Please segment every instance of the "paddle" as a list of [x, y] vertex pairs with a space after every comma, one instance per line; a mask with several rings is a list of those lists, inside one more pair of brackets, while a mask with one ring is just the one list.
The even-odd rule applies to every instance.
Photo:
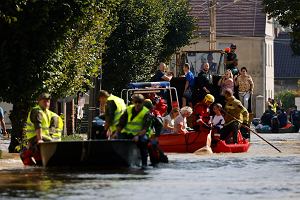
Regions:
[[261, 139], [277, 150], [277, 151], [281, 153], [281, 151], [276, 147], [272, 144], [262, 137], [256, 132], [251, 129], [249, 129], [251, 128], [247, 126], [242, 124], [242, 122], [229, 113], [227, 112], [223, 109], [222, 110], [222, 111], [230, 116], [237, 121], [241, 123], [241, 127], [242, 126], [253, 133]]

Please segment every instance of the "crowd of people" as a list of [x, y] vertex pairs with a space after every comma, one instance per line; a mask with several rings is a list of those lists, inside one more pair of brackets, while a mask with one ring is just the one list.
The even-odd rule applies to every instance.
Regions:
[[300, 123], [300, 113], [297, 109], [296, 105], [292, 106], [292, 108], [285, 110], [282, 103], [280, 99], [275, 100], [271, 98], [268, 98], [267, 104], [267, 108], [260, 119], [260, 123], [258, 124], [254, 124], [258, 127], [255, 128], [262, 130], [260, 131], [266, 131], [279, 132], [279, 129], [282, 128], [287, 127], [289, 124], [295, 126], [295, 131], [297, 132], [299, 131]]
[[[107, 92], [104, 90], [99, 91], [99, 102], [105, 122], [104, 127], [104, 131], [106, 139], [130, 139], [136, 142], [140, 150], [142, 161], [142, 168], [147, 168], [147, 160], [150, 151], [150, 160], [152, 165], [156, 165], [160, 161], [168, 162], [167, 158], [159, 148], [157, 137], [161, 134], [185, 134], [191, 130], [198, 131], [204, 129], [210, 130], [208, 132], [206, 146], [209, 147], [215, 144], [219, 139], [223, 140], [227, 143], [238, 143], [238, 137], [240, 126], [249, 126], [249, 114], [248, 109], [254, 86], [252, 78], [247, 72], [247, 68], [243, 67], [238, 71], [238, 60], [235, 51], [237, 46], [233, 44], [226, 51], [224, 63], [226, 67], [226, 71], [217, 83], [220, 88], [220, 97], [216, 98], [211, 91], [215, 88], [209, 62], [203, 64], [199, 73], [197, 76], [193, 74], [188, 63], [184, 64], [183, 69], [185, 79], [181, 110], [176, 106], [167, 114], [167, 105], [164, 100], [166, 97], [163, 91], [154, 96], [136, 93], [131, 96], [131, 105], [126, 105], [123, 99]], [[28, 145], [21, 150], [21, 157], [25, 165], [41, 164], [38, 144], [47, 141], [60, 140], [63, 126], [61, 118], [57, 115], [49, 110], [50, 102], [50, 95], [43, 93], [38, 97], [38, 105], [29, 112], [25, 129]], [[271, 99], [268, 100], [268, 109], [263, 115], [261, 120], [263, 125], [267, 125], [274, 126], [272, 121], [275, 113], [281, 128], [287, 121], [287, 114], [281, 109], [282, 104]], [[173, 78], [173, 73], [167, 73], [166, 64], [160, 63], [157, 71], [151, 81], [169, 81]], [[2, 119], [0, 110], [1, 127], [5, 127]], [[3, 133], [6, 134], [5, 128]], [[190, 123], [188, 119], [192, 119]]]

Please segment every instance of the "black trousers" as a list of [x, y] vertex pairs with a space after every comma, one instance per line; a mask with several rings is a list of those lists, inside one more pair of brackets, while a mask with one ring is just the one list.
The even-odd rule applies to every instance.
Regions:
[[227, 144], [230, 137], [231, 132], [233, 132], [233, 143], [238, 143], [238, 132], [240, 124], [239, 122], [235, 121], [233, 121], [233, 122], [225, 126], [221, 129], [220, 139], [226, 141]]
[[[148, 145], [149, 139], [147, 135], [140, 135], [138, 139], [137, 145], [140, 150], [140, 153], [142, 162], [142, 166], [147, 166], [148, 152]], [[118, 139], [132, 139], [135, 137], [131, 134], [123, 133], [119, 133], [121, 134], [118, 134]]]

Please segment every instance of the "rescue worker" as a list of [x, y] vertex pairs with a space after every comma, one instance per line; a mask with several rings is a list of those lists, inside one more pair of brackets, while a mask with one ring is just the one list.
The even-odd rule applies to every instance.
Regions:
[[242, 103], [233, 96], [233, 93], [231, 89], [226, 89], [224, 93], [225, 98], [226, 102], [225, 107], [225, 114], [224, 118], [225, 120], [225, 124], [221, 132], [220, 140], [224, 140], [228, 143], [230, 143], [229, 138], [231, 132], [233, 131], [233, 143], [238, 143], [238, 133], [241, 121], [243, 125], [248, 126], [249, 120], [249, 114], [247, 110], [242, 104]]
[[[61, 132], [59, 133], [62, 129], [63, 125], [62, 121], [58, 115], [54, 114], [49, 110], [50, 104], [50, 100], [51, 96], [47, 93], [42, 93], [38, 98], [38, 105], [32, 108], [28, 115], [25, 128], [25, 139], [28, 143], [26, 147], [21, 150], [20, 156], [25, 166], [26, 165], [42, 165], [42, 162], [40, 153], [39, 144], [45, 141], [53, 141], [52, 135], [56, 140], [60, 140]], [[50, 134], [51, 120], [53, 120], [52, 124], [53, 128]]]
[[51, 118], [50, 119], [50, 127], [49, 132], [52, 139], [52, 141], [61, 141], [61, 138], [63, 130], [63, 126], [64, 126], [62, 118], [57, 114], [49, 110]]
[[209, 108], [211, 105], [215, 100], [214, 96], [210, 94], [206, 94], [203, 100], [195, 105], [193, 114], [192, 115], [194, 119], [193, 122], [194, 122], [193, 127], [195, 130], [199, 130], [201, 126], [202, 127], [209, 128], [208, 123], [209, 125], [210, 120], [210, 116], [211, 116], [210, 112], [210, 108]]
[[134, 94], [132, 97], [132, 101], [133, 105], [129, 105], [124, 112], [120, 118], [119, 124], [117, 125], [117, 129], [116, 134], [119, 139], [131, 139], [136, 142], [140, 150], [142, 162], [142, 169], [145, 169], [147, 166], [147, 160], [148, 154], [147, 145], [149, 141], [149, 137], [147, 134], [151, 125], [151, 118], [149, 113], [149, 109], [144, 106], [144, 96], [140, 94]]
[[121, 116], [124, 112], [126, 109], [126, 105], [123, 99], [108, 93], [108, 92], [104, 90], [100, 90], [99, 95], [99, 99], [100, 105], [104, 105], [105, 109], [105, 115], [104, 113], [105, 119], [104, 130], [108, 132], [107, 133], [108, 138], [113, 135], [116, 131], [117, 127], [117, 125]]
[[148, 151], [150, 159], [151, 164], [154, 168], [159, 162], [163, 162], [167, 163], [168, 162], [168, 158], [164, 153], [159, 147], [158, 140], [157, 138], [160, 134], [162, 130], [163, 126], [163, 121], [161, 116], [154, 115], [156, 114], [154, 108], [152, 101], [149, 99], [145, 99], [144, 104], [145, 107], [149, 109], [149, 116], [151, 119], [151, 124], [147, 132], [148, 137], [149, 135], [150, 140], [148, 144]]
[[[193, 115], [194, 129], [197, 130], [198, 130], [203, 127], [203, 128], [211, 130], [212, 128], [210, 125], [211, 114], [210, 111], [210, 107], [215, 100], [214, 96], [210, 94], [206, 94], [203, 100], [195, 105]], [[211, 149], [211, 131], [209, 131], [207, 137], [206, 145], [205, 147], [207, 150], [212, 152]]]

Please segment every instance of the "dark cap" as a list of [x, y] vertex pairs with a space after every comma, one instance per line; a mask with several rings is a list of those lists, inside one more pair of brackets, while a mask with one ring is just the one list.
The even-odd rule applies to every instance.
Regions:
[[38, 100], [45, 99], [51, 99], [51, 95], [48, 93], [43, 93], [39, 95]]
[[233, 44], [233, 43], [229, 46], [231, 47], [229, 48], [236, 49], [236, 44]]

